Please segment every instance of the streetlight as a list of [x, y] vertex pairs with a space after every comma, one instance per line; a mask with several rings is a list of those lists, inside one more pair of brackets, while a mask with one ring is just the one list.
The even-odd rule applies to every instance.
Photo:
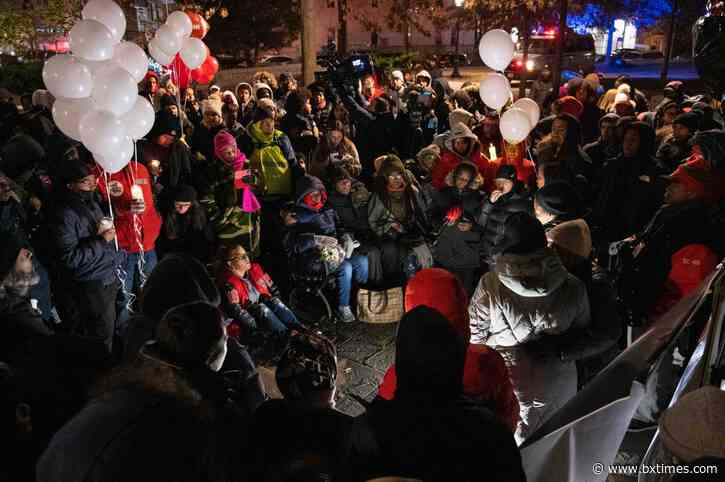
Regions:
[[453, 63], [454, 67], [450, 77], [455, 78], [460, 78], [461, 76], [459, 69], [459, 48], [460, 26], [461, 10], [464, 5], [465, 0], [453, 0], [456, 8], [456, 22], [455, 27], [456, 31], [455, 36], [455, 48], [454, 61]]

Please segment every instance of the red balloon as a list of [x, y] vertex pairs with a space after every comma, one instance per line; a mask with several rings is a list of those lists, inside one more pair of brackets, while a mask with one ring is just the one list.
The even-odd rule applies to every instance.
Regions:
[[171, 76], [174, 83], [181, 89], [186, 89], [189, 85], [191, 81], [192, 77], [192, 72], [186, 65], [181, 58], [178, 53], [174, 58], [173, 62], [169, 65], [172, 72]]
[[214, 75], [211, 75], [203, 71], [201, 67], [191, 71], [191, 76], [193, 80], [199, 84], [208, 84], [214, 79]]
[[197, 13], [191, 11], [187, 11], [186, 14], [190, 19], [192, 23], [192, 32], [191, 36], [196, 38], [203, 39], [209, 31], [209, 25], [205, 18]]
[[217, 74], [220, 68], [218, 61], [214, 56], [209, 55], [201, 67], [205, 69], [206, 72], [214, 76]]

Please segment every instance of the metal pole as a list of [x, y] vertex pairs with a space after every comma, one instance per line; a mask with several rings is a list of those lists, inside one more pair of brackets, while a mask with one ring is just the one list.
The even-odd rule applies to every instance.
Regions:
[[559, 29], [556, 48], [556, 57], [554, 66], [553, 89], [555, 97], [558, 97], [559, 90], [561, 83], [561, 78], [563, 46], [565, 38], [567, 25], [568, 0], [560, 0], [559, 25]]
[[674, 40], [676, 14], [678, 6], [678, 0], [673, 0], [672, 10], [669, 25], [667, 41], [665, 46], [664, 61], [663, 67], [661, 73], [661, 80], [666, 83], [669, 73], [670, 60], [672, 55], [673, 42]]

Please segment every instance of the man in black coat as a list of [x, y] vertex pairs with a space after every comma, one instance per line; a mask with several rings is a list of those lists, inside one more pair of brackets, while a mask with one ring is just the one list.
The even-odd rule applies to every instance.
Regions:
[[533, 203], [527, 191], [517, 179], [517, 175], [515, 167], [511, 165], [503, 165], [498, 168], [494, 182], [497, 187], [484, 202], [476, 222], [482, 230], [481, 251], [484, 259], [488, 259], [494, 254], [496, 246], [501, 242], [503, 235], [503, 227], [507, 217], [516, 212], [524, 212], [533, 213]]
[[109, 353], [111, 353], [116, 319], [115, 301], [120, 286], [117, 271], [124, 261], [126, 253], [118, 248], [114, 241], [116, 236], [112, 220], [106, 217], [96, 199], [97, 178], [90, 165], [79, 159], [69, 159], [65, 169], [66, 185], [62, 191], [51, 229], [55, 248], [64, 279], [68, 282], [68, 289], [79, 311], [77, 319], [71, 321], [69, 328], [74, 332], [81, 332], [87, 336], [103, 340]]
[[618, 114], [610, 113], [600, 118], [599, 125], [599, 138], [594, 142], [589, 143], [583, 147], [584, 152], [588, 155], [592, 163], [592, 179], [589, 180], [597, 187], [602, 170], [608, 159], [614, 158], [620, 153], [621, 145], [618, 141], [616, 133], [616, 128], [619, 118]]

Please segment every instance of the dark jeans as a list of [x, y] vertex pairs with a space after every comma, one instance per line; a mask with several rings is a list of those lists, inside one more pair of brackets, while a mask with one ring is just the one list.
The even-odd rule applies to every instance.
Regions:
[[119, 282], [115, 279], [107, 285], [100, 281], [76, 282], [73, 288], [79, 311], [80, 317], [78, 329], [82, 335], [102, 340], [109, 354], [112, 349], [116, 318], [116, 299], [119, 289]]

